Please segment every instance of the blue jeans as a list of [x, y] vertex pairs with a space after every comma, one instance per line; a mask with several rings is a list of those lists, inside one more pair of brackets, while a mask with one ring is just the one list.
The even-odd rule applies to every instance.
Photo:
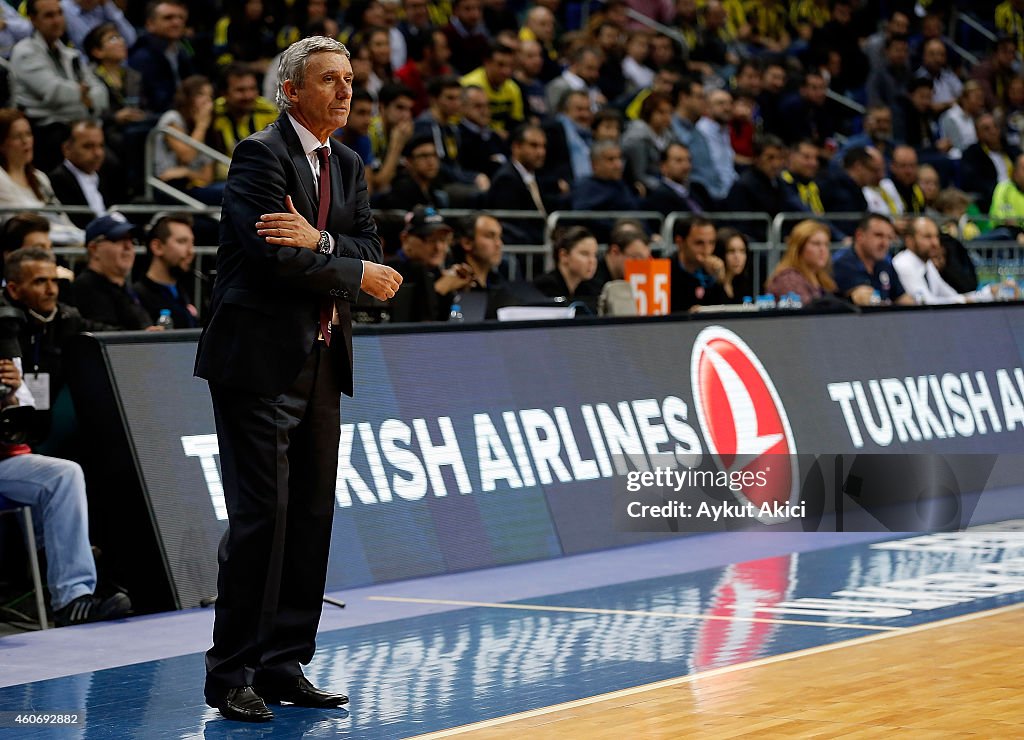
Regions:
[[0, 461], [0, 493], [9, 500], [31, 506], [38, 541], [45, 544], [48, 567], [47, 577], [53, 610], [57, 610], [79, 597], [93, 593], [96, 586], [96, 569], [88, 537], [88, 516], [84, 476], [81, 468], [76, 462], [35, 454], [23, 454]]

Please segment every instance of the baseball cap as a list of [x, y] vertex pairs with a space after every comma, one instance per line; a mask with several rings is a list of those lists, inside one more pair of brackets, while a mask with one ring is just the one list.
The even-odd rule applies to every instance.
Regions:
[[88, 223], [85, 232], [85, 241], [87, 245], [98, 239], [104, 239], [115, 241], [136, 233], [136, 227], [128, 221], [122, 214], [114, 212], [97, 218]]
[[405, 233], [423, 238], [442, 230], [451, 232], [452, 228], [444, 222], [443, 217], [431, 206], [416, 205], [406, 216]]

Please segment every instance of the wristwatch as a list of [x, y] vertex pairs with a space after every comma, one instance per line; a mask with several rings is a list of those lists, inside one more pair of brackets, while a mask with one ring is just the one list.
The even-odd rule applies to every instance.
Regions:
[[317, 251], [322, 254], [329, 255], [333, 252], [328, 232], [324, 230], [325, 231], [320, 231], [320, 238], [317, 244]]

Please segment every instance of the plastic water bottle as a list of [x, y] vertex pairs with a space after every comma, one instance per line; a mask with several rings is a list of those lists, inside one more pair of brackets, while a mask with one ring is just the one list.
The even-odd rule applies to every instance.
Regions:
[[875, 306], [882, 305], [882, 300], [880, 292], [874, 289], [870, 298], [870, 305]]
[[1011, 276], [1009, 276], [1000, 283], [998, 291], [998, 299], [1001, 301], [1011, 301], [1015, 299], [1016, 287], [1016, 280]]
[[759, 310], [771, 310], [776, 308], [776, 302], [774, 296], [770, 294], [764, 294], [757, 297], [756, 304]]
[[159, 316], [156, 322], [156, 326], [160, 327], [165, 330], [170, 330], [174, 328], [170, 309], [161, 309]]
[[742, 305], [744, 309], [749, 310], [755, 310], [754, 304], [752, 296], [747, 295], [742, 297]]
[[461, 306], [458, 302], [453, 302], [449, 316], [449, 322], [456, 323], [460, 323], [464, 322], [464, 317]]
[[802, 309], [803, 307], [802, 301], [798, 293], [794, 292], [791, 292], [788, 297], [789, 297], [789, 307], [792, 309]]

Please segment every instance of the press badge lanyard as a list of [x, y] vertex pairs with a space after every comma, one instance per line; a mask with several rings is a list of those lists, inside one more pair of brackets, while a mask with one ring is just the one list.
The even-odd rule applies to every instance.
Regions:
[[32, 373], [25, 373], [23, 379], [35, 400], [35, 409], [43, 411], [50, 409], [50, 373], [40, 373], [39, 368], [41, 349], [41, 343], [37, 334], [33, 333], [31, 337], [32, 357]]

